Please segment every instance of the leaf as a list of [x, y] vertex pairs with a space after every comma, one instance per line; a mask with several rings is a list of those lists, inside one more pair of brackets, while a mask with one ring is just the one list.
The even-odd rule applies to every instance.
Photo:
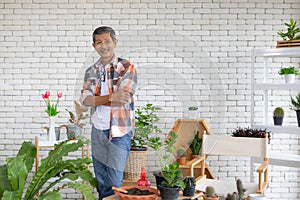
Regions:
[[0, 165], [0, 188], [2, 189], [1, 194], [3, 194], [4, 190], [12, 190], [11, 184], [10, 183], [8, 179], [7, 168], [7, 166], [6, 165], [2, 165], [1, 167]]
[[37, 200], [62, 200], [62, 198], [59, 192], [57, 191], [51, 191], [53, 192], [49, 192], [43, 195], [40, 195]]
[[19, 192], [20, 191], [4, 191], [3, 196], [1, 200], [21, 200], [21, 196]]
[[68, 183], [68, 186], [75, 189], [79, 191], [84, 195], [85, 199], [92, 200], [96, 200], [96, 197], [94, 196], [92, 191], [87, 185], [73, 182], [69, 182], [71, 183]]
[[46, 182], [57, 174], [57, 172], [61, 172], [61, 169], [56, 166], [62, 163], [62, 159], [63, 157], [68, 155], [69, 152], [73, 152], [79, 150], [77, 149], [81, 147], [85, 144], [82, 140], [78, 140], [78, 142], [74, 143], [67, 143], [67, 141], [65, 141], [57, 145], [55, 145], [54, 150], [50, 151], [47, 157], [41, 160], [41, 164], [38, 170], [35, 174], [30, 184], [29, 185], [25, 195], [24, 200], [30, 199], [34, 197], [35, 195]]
[[31, 171], [31, 170], [33, 166], [34, 161], [36, 154], [36, 147], [30, 142], [23, 142], [23, 143], [20, 149], [19, 150], [17, 155], [19, 156], [23, 155], [27, 155], [25, 157], [25, 163], [27, 170], [27, 172]]

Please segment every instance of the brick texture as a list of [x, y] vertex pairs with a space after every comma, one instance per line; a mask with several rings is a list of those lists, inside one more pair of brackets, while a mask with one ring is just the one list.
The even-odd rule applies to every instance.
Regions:
[[[277, 40], [281, 40], [275, 32], [285, 29], [283, 24], [291, 18], [300, 21], [300, 0], [277, 1], [271, 0], [258, 1], [248, 0], [216, 0], [212, 2], [201, 0], [174, 0], [170, 1], [160, 0], [142, 0], [138, 1], [116, 0], [112, 1], [98, 0], [1, 0], [0, 5], [0, 105], [0, 164], [4, 163], [6, 158], [15, 155], [24, 139], [34, 141], [35, 135], [46, 139], [46, 132], [43, 128], [48, 122], [44, 103], [40, 94], [49, 89], [54, 94], [59, 91], [63, 91], [63, 97], [59, 105], [60, 114], [57, 120], [59, 124], [67, 123], [68, 115], [64, 108], [73, 109], [73, 100], [77, 100], [85, 69], [98, 58], [91, 45], [92, 41], [91, 35], [93, 30], [100, 25], [109, 25], [115, 29], [119, 39], [117, 55], [130, 59], [136, 65], [139, 76], [139, 87], [136, 93], [136, 107], [151, 103], [162, 108], [158, 114], [161, 120], [159, 125], [163, 130], [162, 138], [170, 131], [176, 119], [190, 117], [187, 108], [191, 106], [199, 106], [198, 117], [206, 119], [215, 134], [229, 134], [234, 128], [250, 126], [251, 62], [251, 49], [256, 48], [275, 48]], [[299, 169], [271, 166], [270, 185], [266, 193], [270, 199], [300, 199]], [[214, 166], [213, 171], [217, 177], [231, 179], [244, 176], [249, 181], [249, 162], [243, 159], [244, 165], [237, 168], [231, 164], [230, 159], [216, 158], [211, 161]], [[272, 139], [271, 146], [274, 151], [300, 154], [299, 136], [278, 134]], [[296, 93], [282, 92], [274, 92], [270, 100], [270, 109], [282, 104], [286, 111], [285, 124], [296, 125], [295, 113], [289, 110], [289, 96]], [[277, 71], [281, 66], [292, 63], [299, 67], [299, 59], [278, 58], [273, 60], [270, 77], [278, 81]], [[150, 171], [158, 168], [154, 155], [150, 153], [148, 163], [149, 179], [153, 180]], [[64, 199], [80, 199], [81, 195], [68, 190], [62, 190]], [[261, 95], [257, 95], [255, 109], [256, 113], [262, 113]], [[297, 172], [298, 176], [292, 180], [283, 179], [286, 171]], [[89, 138], [90, 128], [89, 124], [85, 130], [85, 135]]]

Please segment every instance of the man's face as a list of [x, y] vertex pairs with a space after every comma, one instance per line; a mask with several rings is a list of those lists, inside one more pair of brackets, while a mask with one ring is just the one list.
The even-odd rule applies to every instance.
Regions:
[[110, 33], [104, 33], [106, 34], [96, 35], [95, 36], [95, 41], [93, 44], [93, 46], [97, 52], [101, 57], [103, 59], [108, 58], [112, 58], [114, 54], [114, 50], [117, 44], [117, 40], [116, 38], [114, 42], [110, 36]]

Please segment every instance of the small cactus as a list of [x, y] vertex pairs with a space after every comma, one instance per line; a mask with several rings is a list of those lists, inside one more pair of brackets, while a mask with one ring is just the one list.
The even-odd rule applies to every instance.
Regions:
[[180, 147], [176, 150], [177, 156], [178, 157], [186, 157], [187, 155], [186, 149], [182, 147]]
[[284, 117], [284, 111], [282, 107], [276, 107], [274, 110], [273, 116], [276, 117]]
[[215, 191], [214, 187], [211, 186], [207, 186], [206, 189], [206, 197], [215, 197]]
[[242, 181], [239, 179], [237, 179], [236, 183], [237, 187], [239, 200], [245, 199], [244, 198], [244, 193], [245, 189], [243, 187]]
[[233, 194], [228, 193], [226, 199], [227, 200], [239, 200], [238, 194], [234, 192]]

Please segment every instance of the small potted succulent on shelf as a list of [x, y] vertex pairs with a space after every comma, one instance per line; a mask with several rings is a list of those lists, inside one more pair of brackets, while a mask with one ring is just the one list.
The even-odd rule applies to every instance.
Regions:
[[298, 96], [295, 97], [295, 100], [292, 96], [291, 99], [291, 104], [292, 102], [291, 110], [297, 111], [296, 112], [298, 124], [298, 127], [300, 127], [300, 94], [299, 92]]
[[196, 184], [195, 178], [192, 176], [186, 176], [183, 181], [185, 186], [184, 190], [183, 191], [183, 196], [194, 196]]
[[193, 158], [198, 156], [201, 148], [202, 148], [202, 138], [199, 138], [199, 133], [198, 130], [195, 134], [193, 139], [189, 146], [190, 149], [192, 153], [192, 160]]
[[281, 68], [278, 72], [279, 75], [284, 75], [285, 78], [285, 82], [288, 83], [294, 83], [295, 81], [295, 76], [299, 75], [299, 71], [293, 66], [288, 66], [290, 67]]
[[275, 125], [279, 125], [281, 126], [283, 122], [284, 113], [284, 109], [281, 107], [276, 107], [274, 110], [273, 114], [274, 124]]
[[215, 190], [214, 187], [210, 186], [207, 186], [206, 189], [205, 195], [203, 196], [204, 200], [219, 200], [220, 197], [219, 196], [215, 194]]
[[186, 163], [187, 157], [187, 153], [185, 148], [184, 147], [180, 147], [178, 148], [177, 148], [176, 152], [177, 162], [181, 165], [185, 165]]

